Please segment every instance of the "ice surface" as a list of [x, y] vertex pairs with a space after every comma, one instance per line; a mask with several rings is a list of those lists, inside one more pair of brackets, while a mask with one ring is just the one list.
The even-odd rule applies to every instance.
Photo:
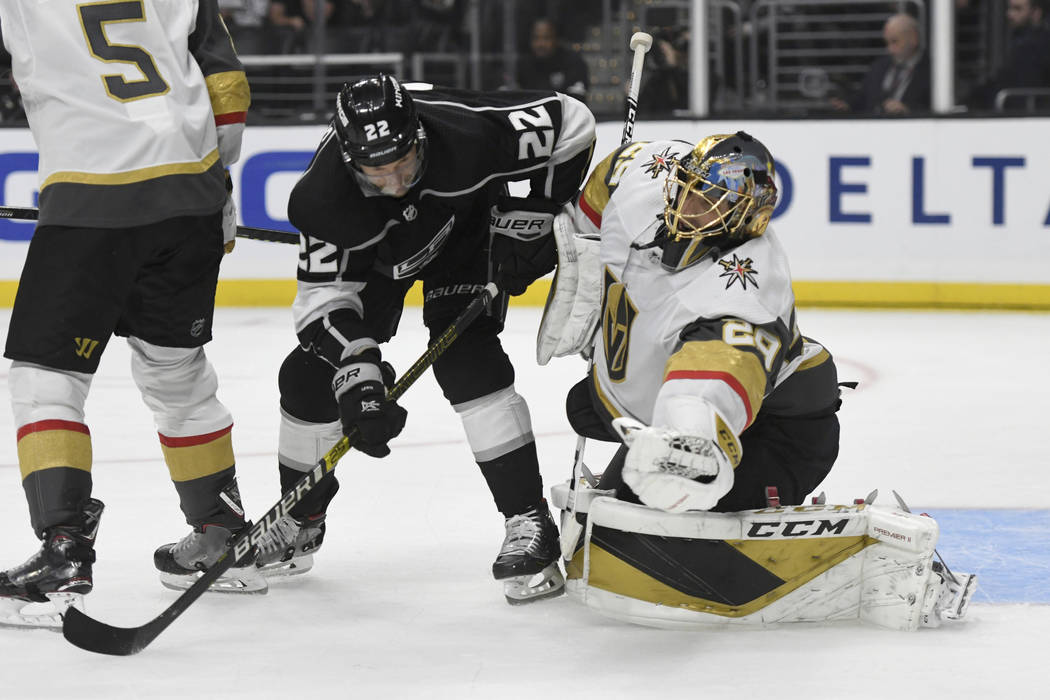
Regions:
[[[138, 657], [112, 658], [87, 654], [49, 632], [0, 630], [0, 698], [533, 698], [557, 694], [574, 698], [741, 698], [762, 694], [785, 698], [1004, 697], [1045, 688], [1040, 674], [1050, 607], [1042, 604], [993, 605], [978, 592], [967, 624], [909, 634], [851, 625], [687, 632], [648, 629], [604, 619], [565, 597], [522, 607], [509, 607], [488, 571], [502, 538], [502, 524], [454, 416], [429, 373], [404, 396], [409, 424], [385, 461], [352, 453], [337, 468], [343, 487], [330, 512], [328, 536], [312, 572], [258, 597], [204, 596]], [[862, 382], [841, 411], [843, 434], [840, 462], [822, 487], [831, 500], [848, 501], [879, 487], [881, 502], [891, 503], [890, 489], [897, 489], [915, 510], [976, 509], [1045, 509], [1050, 480], [1047, 468], [1050, 372], [1046, 354], [1050, 314], [921, 313], [801, 309], [802, 332], [827, 343], [839, 365], [841, 379]], [[186, 533], [151, 420], [130, 378], [127, 347], [119, 338], [108, 347], [86, 408], [94, 447], [95, 495], [108, 504], [99, 535], [96, 591], [87, 598], [88, 613], [114, 625], [139, 625], [160, 612], [176, 595], [158, 585], [151, 561], [153, 549]], [[220, 374], [220, 396], [235, 414], [234, 441], [245, 507], [255, 517], [276, 501], [277, 368], [295, 341], [288, 309], [219, 309], [209, 354]], [[568, 478], [575, 441], [564, 417], [564, 394], [585, 369], [579, 359], [555, 359], [546, 369], [535, 366], [532, 344], [540, 310], [512, 308], [504, 342], [517, 366], [517, 387], [530, 403], [546, 486]], [[22, 562], [38, 545], [31, 532], [18, 475], [13, 423], [7, 398], [5, 361], [0, 367], [0, 505], [0, 567]], [[423, 351], [426, 341], [418, 309], [408, 309], [386, 356], [402, 371]], [[1022, 556], [1041, 556], [1045, 582], [1046, 510], [1029, 527], [1013, 516], [1009, 532], [1023, 542]], [[974, 530], [944, 528], [941, 549], [946, 558], [978, 553]], [[1004, 583], [1020, 600], [1046, 602], [1045, 589]], [[607, 447], [588, 444], [588, 463], [600, 470]]]

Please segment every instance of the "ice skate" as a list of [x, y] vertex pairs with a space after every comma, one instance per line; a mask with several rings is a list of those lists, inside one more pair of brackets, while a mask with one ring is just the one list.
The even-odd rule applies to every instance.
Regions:
[[61, 629], [64, 612], [72, 605], [83, 610], [83, 597], [93, 588], [92, 565], [95, 560], [94, 542], [101, 514], [104, 507], [101, 501], [89, 499], [85, 505], [80, 524], [55, 526], [46, 530], [41, 549], [22, 565], [0, 572], [0, 627]]
[[313, 554], [322, 544], [325, 533], [325, 514], [299, 519], [286, 514], [276, 521], [272, 527], [257, 542], [258, 551], [256, 565], [263, 576], [268, 579], [284, 578], [305, 573], [313, 567]]
[[558, 532], [545, 501], [540, 506], [506, 519], [506, 536], [500, 552], [493, 565], [493, 577], [504, 582], [504, 594], [509, 604], [518, 605], [560, 595], [564, 592], [564, 580], [557, 562], [560, 555], [560, 548]]
[[[214, 564], [228, 547], [235, 534], [228, 529], [218, 525], [205, 525], [200, 531], [196, 528], [178, 542], [163, 545], [154, 552], [154, 563], [160, 574], [161, 584], [174, 590], [185, 590], [195, 582], [202, 572]], [[263, 594], [267, 592], [267, 582], [256, 569], [254, 549], [230, 568], [209, 587], [210, 591], [218, 592]]]
[[923, 608], [922, 627], [938, 627], [944, 622], [957, 622], [964, 618], [971, 598], [977, 587], [977, 575], [953, 572], [946, 567], [943, 562], [934, 561], [931, 566], [934, 575], [939, 578], [930, 588]]

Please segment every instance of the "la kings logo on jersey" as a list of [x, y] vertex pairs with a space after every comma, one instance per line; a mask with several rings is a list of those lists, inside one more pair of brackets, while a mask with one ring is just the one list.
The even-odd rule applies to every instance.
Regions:
[[454, 214], [426, 246], [406, 260], [394, 265], [392, 269], [392, 278], [397, 279], [403, 279], [413, 276], [435, 257], [440, 252], [451, 233], [455, 222]]

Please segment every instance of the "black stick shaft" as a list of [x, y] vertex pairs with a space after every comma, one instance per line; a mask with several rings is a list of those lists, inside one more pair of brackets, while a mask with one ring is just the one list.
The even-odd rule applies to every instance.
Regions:
[[[299, 244], [299, 235], [296, 233], [271, 229], [242, 226], [238, 226], [236, 237], [272, 242]], [[35, 208], [23, 207], [16, 207], [0, 205], [0, 218], [34, 221], [39, 219], [39, 210]]]
[[[279, 518], [297, 504], [336, 464], [352, 446], [356, 436], [356, 430], [349, 436], [344, 436], [318, 463], [312, 471], [306, 474], [249, 529], [242, 531], [232, 542], [229, 549], [165, 610], [151, 621], [139, 627], [127, 628], [115, 627], [99, 621], [72, 607], [64, 615], [63, 634], [68, 641], [85, 650], [98, 653], [123, 656], [136, 654], [147, 646], [176, 619], [265, 534], [271, 529]], [[468, 305], [452, 323], [427, 349], [424, 353], [402, 376], [386, 395], [391, 400], [396, 400], [409, 388], [483, 311], [499, 291], [496, 283], [489, 283]]]

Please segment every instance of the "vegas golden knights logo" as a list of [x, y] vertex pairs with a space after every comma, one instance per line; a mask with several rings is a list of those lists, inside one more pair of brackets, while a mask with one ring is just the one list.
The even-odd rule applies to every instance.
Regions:
[[622, 382], [626, 377], [629, 345], [631, 328], [637, 315], [637, 308], [630, 299], [624, 286], [606, 267], [604, 282], [604, 296], [602, 325], [603, 341], [608, 377], [614, 382]]
[[89, 360], [93, 352], [98, 345], [100, 341], [87, 338], [76, 337], [75, 339], [76, 350], [75, 354]]

